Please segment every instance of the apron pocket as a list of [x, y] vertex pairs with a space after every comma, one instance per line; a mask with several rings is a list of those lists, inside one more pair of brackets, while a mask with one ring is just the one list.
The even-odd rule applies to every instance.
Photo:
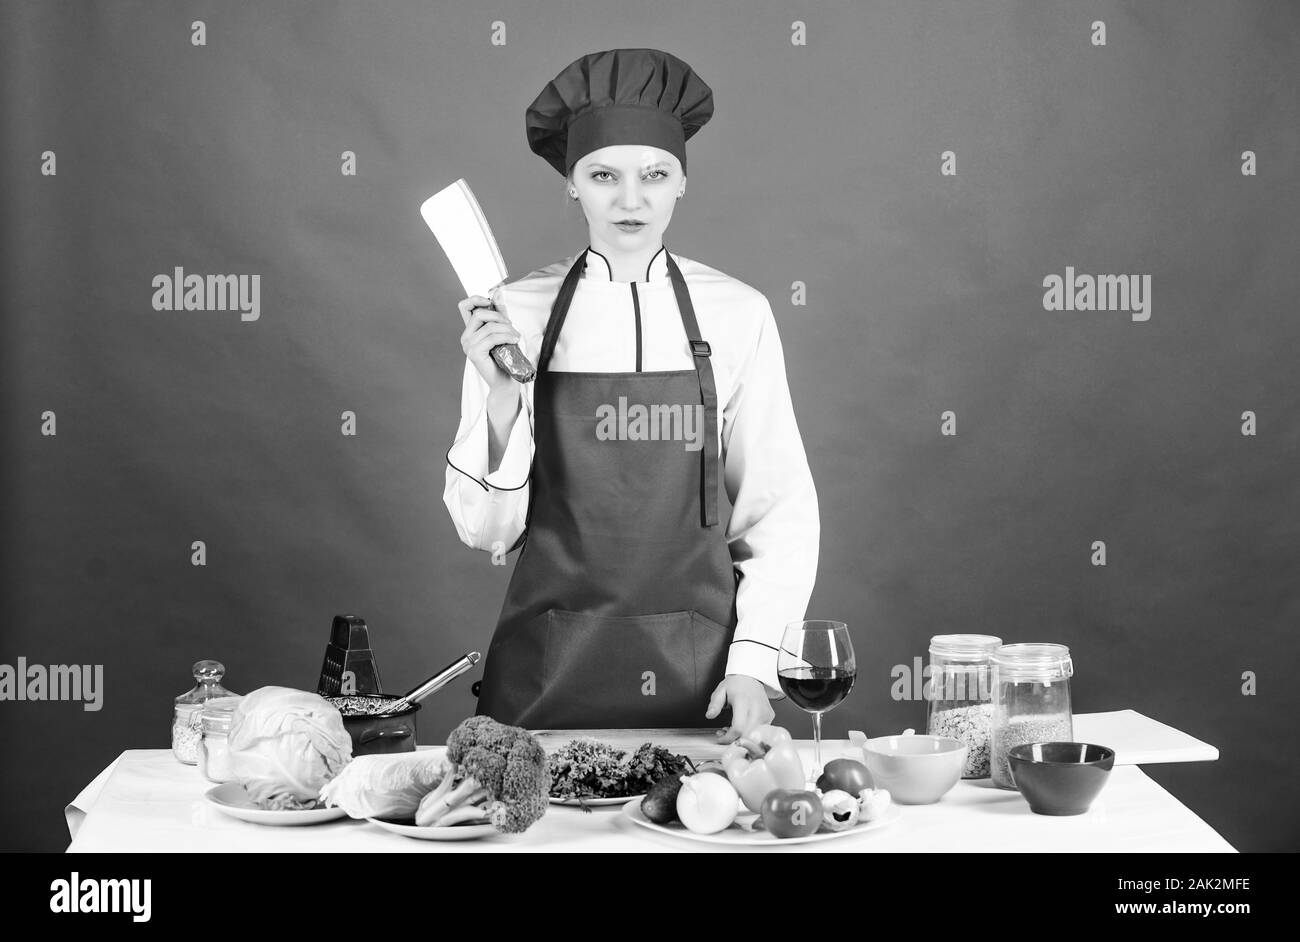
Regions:
[[546, 625], [543, 710], [549, 728], [626, 728], [706, 725], [707, 694], [701, 694], [697, 680], [697, 649], [702, 648], [711, 663], [715, 646], [720, 642], [725, 657], [726, 630], [689, 610], [636, 616], [607, 616], [553, 609], [544, 614]]
[[724, 677], [733, 631], [696, 611], [691, 611], [696, 657], [696, 682], [698, 694], [706, 705], [714, 690]]

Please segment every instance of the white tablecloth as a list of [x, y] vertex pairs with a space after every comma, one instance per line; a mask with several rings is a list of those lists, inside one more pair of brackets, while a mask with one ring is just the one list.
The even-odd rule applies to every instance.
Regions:
[[[731, 851], [744, 848], [709, 845], [649, 831], [623, 819], [620, 806], [589, 811], [556, 805], [524, 835], [498, 836], [458, 843], [421, 842], [390, 833], [366, 822], [345, 820], [306, 827], [266, 827], [229, 818], [202, 798], [211, 786], [195, 767], [178, 764], [168, 750], [127, 750], [101, 775], [97, 791], [88, 788], [69, 808], [69, 826], [74, 835], [69, 852], [159, 851], [426, 852], [544, 851], [617, 852]], [[1230, 852], [1234, 850], [1218, 833], [1134, 765], [1117, 765], [1089, 813], [1071, 818], [1034, 815], [1020, 794], [982, 782], [962, 781], [936, 805], [901, 807], [899, 820], [887, 828], [820, 843], [762, 848], [768, 852], [931, 852], [935, 851]], [[855, 755], [846, 739], [823, 743], [823, 761], [838, 755]], [[807, 767], [812, 767], [811, 742], [798, 742]], [[73, 824], [78, 808], [85, 813], [77, 828]]]

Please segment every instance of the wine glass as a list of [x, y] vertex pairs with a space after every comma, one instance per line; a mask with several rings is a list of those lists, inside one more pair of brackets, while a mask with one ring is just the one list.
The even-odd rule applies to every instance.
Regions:
[[789, 623], [785, 630], [778, 658], [778, 681], [783, 692], [801, 709], [813, 715], [815, 768], [814, 775], [820, 774], [822, 766], [820, 753], [821, 715], [837, 706], [848, 694], [856, 679], [856, 661], [847, 625], [839, 621], [811, 620]]

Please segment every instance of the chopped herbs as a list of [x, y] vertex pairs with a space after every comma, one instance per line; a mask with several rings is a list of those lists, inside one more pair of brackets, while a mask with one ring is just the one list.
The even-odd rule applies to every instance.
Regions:
[[646, 793], [654, 782], [687, 769], [687, 758], [647, 742], [630, 756], [624, 751], [594, 739], [575, 739], [552, 754], [549, 758], [552, 782], [549, 795], [560, 799], [629, 797]]

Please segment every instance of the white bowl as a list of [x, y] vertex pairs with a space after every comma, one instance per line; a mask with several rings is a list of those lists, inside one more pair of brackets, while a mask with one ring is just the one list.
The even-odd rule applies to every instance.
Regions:
[[937, 802], [961, 779], [967, 751], [966, 743], [954, 738], [906, 733], [869, 739], [862, 746], [865, 763], [871, 774], [875, 787], [889, 790], [894, 801], [904, 804], [925, 804]]

